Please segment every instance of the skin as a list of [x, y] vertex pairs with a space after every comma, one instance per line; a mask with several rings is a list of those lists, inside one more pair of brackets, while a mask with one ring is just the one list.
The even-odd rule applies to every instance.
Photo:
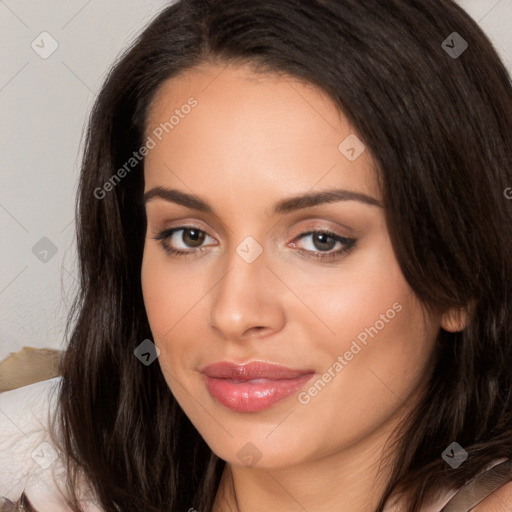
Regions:
[[[255, 74], [249, 67], [208, 64], [164, 82], [149, 110], [146, 137], [192, 96], [199, 102], [145, 157], [145, 193], [160, 185], [196, 195], [211, 205], [214, 213], [205, 213], [155, 197], [146, 204], [148, 226], [141, 275], [144, 300], [155, 343], [160, 350], [158, 362], [173, 395], [212, 450], [227, 462], [214, 510], [236, 510], [233, 485], [240, 510], [250, 512], [259, 510], [324, 512], [333, 510], [368, 511], [377, 505], [390, 472], [387, 464], [376, 478], [386, 441], [404, 414], [417, 402], [428, 375], [434, 343], [439, 329], [458, 330], [465, 320], [453, 311], [428, 316], [403, 277], [390, 242], [383, 207], [351, 200], [332, 202], [276, 216], [270, 211], [277, 200], [338, 187], [382, 200], [369, 150], [351, 162], [337, 148], [354, 130], [327, 95], [315, 87], [284, 76]], [[367, 327], [373, 326], [395, 302], [403, 307], [308, 404], [299, 403], [297, 393], [258, 413], [234, 412], [215, 401], [208, 393], [199, 369], [216, 361], [267, 361], [302, 370], [313, 369], [319, 378]], [[350, 252], [324, 261], [310, 256], [323, 250], [307, 232], [324, 229], [358, 240]], [[155, 238], [160, 231], [185, 226], [205, 231], [204, 243], [192, 244], [188, 232], [178, 231], [167, 243], [179, 249], [193, 251], [199, 244], [204, 252], [182, 256], [169, 255]], [[254, 238], [264, 251], [251, 263], [245, 262], [235, 250], [248, 235]], [[248, 441], [255, 445], [262, 456], [253, 467], [245, 466], [236, 454]], [[333, 241], [324, 252], [333, 252], [342, 246]]]

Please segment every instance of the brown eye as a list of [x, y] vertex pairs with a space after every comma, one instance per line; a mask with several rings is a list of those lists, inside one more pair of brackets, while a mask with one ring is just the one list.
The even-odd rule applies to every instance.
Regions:
[[[312, 231], [304, 233], [299, 237], [301, 247], [297, 250], [301, 255], [313, 258], [319, 260], [326, 259], [331, 259], [345, 255], [355, 247], [356, 239], [348, 238], [344, 237], [328, 231], [322, 231]], [[299, 244], [294, 243], [294, 247]]]
[[164, 250], [168, 253], [174, 256], [185, 256], [199, 253], [208, 249], [208, 245], [204, 244], [208, 237], [215, 246], [215, 239], [210, 236], [204, 231], [198, 228], [182, 226], [182, 227], [162, 231], [157, 233], [155, 240], [159, 240]]
[[190, 247], [197, 247], [201, 246], [204, 241], [205, 237], [205, 233], [203, 231], [193, 228], [182, 229], [183, 232], [181, 237], [184, 244]]
[[334, 237], [327, 234], [318, 232], [319, 233], [314, 233], [312, 238], [313, 244], [317, 250], [322, 251], [327, 251], [332, 250], [335, 246], [337, 241]]

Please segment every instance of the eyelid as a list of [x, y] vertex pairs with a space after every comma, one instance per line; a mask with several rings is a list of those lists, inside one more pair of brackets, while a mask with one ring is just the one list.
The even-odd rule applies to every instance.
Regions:
[[[339, 236], [334, 233], [323, 231], [328, 236], [334, 238], [336, 242], [341, 243], [341, 248], [335, 250], [323, 251], [319, 251], [304, 249], [300, 247], [294, 249], [298, 256], [305, 258], [308, 260], [321, 262], [326, 264], [330, 262], [340, 261], [339, 259], [349, 255], [353, 251], [357, 244], [357, 239], [353, 238], [351, 239]], [[154, 239], [160, 241], [163, 250], [170, 256], [174, 258], [180, 258], [199, 257], [207, 251], [209, 246], [200, 246], [195, 248], [185, 249], [175, 248], [171, 246], [166, 242], [167, 238], [173, 236], [174, 232], [180, 231], [184, 231], [187, 227], [181, 228], [180, 227], [161, 232]], [[297, 237], [301, 239], [322, 231], [311, 231], [303, 233]], [[172, 234], [165, 234], [170, 232]]]
[[176, 231], [182, 229], [195, 229], [203, 232], [208, 236], [217, 240], [220, 237], [216, 234], [215, 230], [208, 226], [208, 227], [198, 220], [191, 220], [189, 221], [180, 219], [176, 219], [171, 222], [155, 222], [152, 231], [156, 235], [157, 235], [163, 232]]
[[[287, 236], [286, 246], [290, 240], [294, 240], [301, 236], [305, 236], [314, 232], [328, 232], [340, 237], [350, 239], [358, 239], [360, 235], [357, 234], [354, 229], [342, 224], [336, 223], [336, 228], [323, 220], [319, 219], [309, 221], [304, 224], [298, 223], [296, 227], [292, 229], [292, 234]], [[156, 226], [152, 231], [156, 236], [163, 232], [174, 231], [181, 229], [196, 229], [202, 231], [208, 236], [217, 240], [218, 236], [209, 233], [211, 230], [202, 225], [201, 222], [196, 220], [188, 222], [177, 218], [170, 226], [163, 222], [160, 226]]]
[[316, 232], [329, 232], [343, 238], [359, 238], [359, 236], [355, 231], [355, 230], [347, 226], [337, 223], [328, 223], [324, 220], [319, 219], [317, 220], [311, 220], [305, 223], [298, 223], [297, 227], [292, 230], [292, 239], [296, 239], [298, 237], [307, 233]]
[[[296, 253], [301, 257], [305, 257], [309, 260], [316, 260], [325, 263], [341, 258], [349, 254], [355, 247], [357, 243], [357, 238], [348, 238], [331, 231], [323, 229], [304, 231], [293, 240], [302, 239], [315, 234], [322, 233], [335, 240], [335, 242], [341, 244], [341, 248], [334, 250], [325, 251], [317, 250], [319, 251], [304, 249], [300, 247], [295, 249]], [[177, 227], [155, 232], [156, 236], [154, 239], [159, 241], [164, 251], [174, 257], [180, 257], [182, 258], [198, 256], [208, 250], [209, 245], [192, 248], [184, 249], [172, 247], [166, 240], [172, 238], [176, 232], [192, 229], [203, 232], [207, 236], [211, 236], [202, 230], [194, 227], [179, 226]], [[295, 242], [291, 242], [295, 248]]]
[[[146, 216], [148, 224], [160, 229], [160, 231], [182, 227], [201, 229], [207, 233], [215, 233], [217, 239], [228, 234], [231, 230], [229, 226], [221, 219], [209, 213], [205, 213], [199, 212], [197, 216], [192, 212], [183, 212], [180, 206], [173, 203], [168, 203], [162, 206], [162, 201], [150, 201], [146, 210]], [[157, 206], [150, 212], [149, 208], [153, 203]], [[177, 212], [170, 207], [175, 206], [180, 209]]]
[[[203, 248], [218, 245], [216, 237], [212, 235], [205, 229], [197, 225], [192, 225], [180, 224], [176, 226], [165, 227], [159, 228], [155, 228], [150, 231], [155, 235], [154, 239], [159, 240], [170, 239], [177, 232], [188, 230], [196, 230], [202, 232], [207, 237], [214, 239], [217, 242], [214, 244], [207, 244], [200, 246]], [[193, 251], [195, 248], [189, 248], [189, 251]]]

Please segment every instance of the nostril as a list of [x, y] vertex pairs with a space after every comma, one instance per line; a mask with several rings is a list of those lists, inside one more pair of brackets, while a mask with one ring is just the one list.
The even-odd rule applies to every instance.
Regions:
[[264, 326], [255, 326], [249, 329], [248, 328], [247, 335], [249, 337], [259, 335], [261, 335], [259, 333], [266, 331], [267, 328]]

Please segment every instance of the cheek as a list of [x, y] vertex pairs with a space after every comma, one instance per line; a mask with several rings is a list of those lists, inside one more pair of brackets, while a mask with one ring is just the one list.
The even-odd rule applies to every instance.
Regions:
[[318, 324], [318, 319], [322, 320], [325, 328], [326, 340], [330, 340], [330, 348], [338, 350], [358, 336], [364, 343], [364, 338], [370, 336], [366, 330], [376, 324], [379, 331], [391, 331], [387, 326], [391, 323], [397, 324], [396, 317], [406, 317], [411, 313], [397, 312], [398, 308], [405, 310], [408, 303], [413, 301], [414, 296], [400, 270], [388, 238], [382, 229], [382, 234], [373, 240], [370, 248], [365, 247], [351, 255], [336, 269], [327, 269], [315, 274], [315, 280], [300, 278], [299, 283], [298, 294], [305, 298], [308, 305], [317, 318], [312, 319]]
[[337, 334], [318, 336], [310, 325], [311, 353], [317, 355], [319, 378], [303, 391], [298, 398], [303, 407], [303, 423], [306, 429], [311, 429], [311, 436], [324, 439], [321, 449], [328, 453], [339, 448], [340, 444], [355, 442], [391, 420], [405, 404], [410, 404], [416, 392], [424, 382], [435, 339], [435, 325], [425, 325], [422, 308], [403, 279], [389, 277], [379, 282], [369, 281], [351, 288], [353, 300], [342, 300], [337, 302], [337, 307], [329, 308], [328, 302], [323, 305], [324, 319]]
[[301, 324], [308, 330], [313, 350], [318, 355], [319, 371], [326, 371], [330, 368], [336, 376], [328, 386], [330, 391], [322, 391], [323, 397], [317, 403], [342, 400], [346, 407], [355, 411], [365, 407], [374, 408], [374, 398], [391, 408], [398, 397], [404, 397], [424, 379], [427, 363], [432, 352], [438, 327], [435, 321], [425, 319], [423, 308], [403, 276], [388, 240], [383, 240], [376, 251], [360, 252], [360, 258], [353, 258], [350, 265], [330, 274], [317, 282], [317, 293], [304, 286], [302, 292], [308, 299], [308, 304], [323, 322], [324, 327], [320, 332], [318, 318], [301, 319]]
[[202, 312], [201, 303], [211, 286], [206, 276], [197, 271], [193, 272], [188, 268], [186, 261], [182, 264], [170, 262], [167, 254], [159, 247], [151, 245], [144, 252], [141, 271], [141, 283], [144, 303], [154, 342], [161, 352], [158, 360], [163, 374], [176, 397], [180, 396], [180, 387], [175, 382], [186, 382], [186, 371], [192, 363], [202, 345], [199, 333], [199, 318]]
[[165, 267], [154, 254], [155, 251], [151, 249], [144, 249], [141, 273], [141, 283], [144, 303], [150, 326], [154, 337], [158, 338], [164, 334], [165, 330], [171, 327], [168, 322], [169, 318], [166, 314], [167, 311], [174, 310], [172, 300], [173, 294], [164, 292], [170, 289], [170, 276], [165, 273]]
[[157, 247], [151, 247], [144, 250], [141, 273], [141, 282], [145, 308], [153, 335], [157, 340], [169, 336], [175, 326], [185, 318], [192, 305], [198, 302], [204, 293], [201, 287], [202, 281], [197, 275], [193, 275], [186, 269], [186, 265], [171, 265], [165, 252]]

